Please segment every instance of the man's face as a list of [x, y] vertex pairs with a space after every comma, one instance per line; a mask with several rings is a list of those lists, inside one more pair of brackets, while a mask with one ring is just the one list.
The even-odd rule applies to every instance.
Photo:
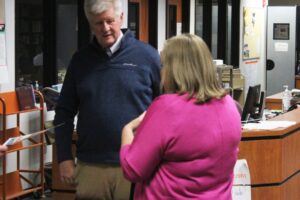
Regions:
[[123, 19], [123, 12], [120, 16], [116, 16], [113, 8], [111, 8], [97, 15], [94, 15], [90, 17], [90, 21], [89, 22], [91, 30], [94, 34], [98, 42], [102, 47], [107, 48], [112, 46], [117, 40], [120, 34], [120, 30], [122, 25]]

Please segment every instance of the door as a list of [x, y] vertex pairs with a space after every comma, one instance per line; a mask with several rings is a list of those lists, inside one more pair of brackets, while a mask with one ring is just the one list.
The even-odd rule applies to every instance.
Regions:
[[181, 34], [182, 18], [182, 1], [180, 0], [167, 0], [166, 13], [166, 38], [169, 38], [173, 36]]
[[295, 59], [296, 45], [295, 47], [296, 39], [296, 6], [272, 6], [268, 8], [268, 12], [267, 47], [267, 59], [274, 62], [274, 68], [267, 71], [267, 96], [275, 94], [284, 90], [283, 85], [288, 85], [290, 89], [294, 88], [295, 82]]
[[147, 43], [148, 43], [149, 37], [148, 33], [149, 29], [148, 29], [149, 24], [148, 7], [148, 0], [129, 0], [128, 5], [128, 28], [132, 31], [136, 38]]

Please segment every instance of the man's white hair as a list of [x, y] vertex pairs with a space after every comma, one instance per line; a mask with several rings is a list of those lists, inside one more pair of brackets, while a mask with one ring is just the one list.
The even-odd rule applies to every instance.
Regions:
[[120, 16], [122, 12], [122, 5], [121, 0], [85, 0], [84, 3], [84, 8], [85, 14], [88, 20], [90, 20], [91, 16], [99, 14], [113, 7], [115, 12], [116, 16]]

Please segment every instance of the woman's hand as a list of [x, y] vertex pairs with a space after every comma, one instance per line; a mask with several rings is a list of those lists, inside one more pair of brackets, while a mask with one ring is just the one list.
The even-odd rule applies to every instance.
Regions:
[[127, 144], [131, 144], [134, 138], [135, 132], [138, 127], [143, 119], [145, 115], [146, 111], [145, 112], [141, 114], [141, 115], [130, 122], [126, 125], [124, 127], [122, 131], [122, 137], [121, 144], [122, 146]]
[[0, 156], [2, 156], [5, 152], [6, 150], [7, 152], [7, 146], [3, 145], [0, 145]]

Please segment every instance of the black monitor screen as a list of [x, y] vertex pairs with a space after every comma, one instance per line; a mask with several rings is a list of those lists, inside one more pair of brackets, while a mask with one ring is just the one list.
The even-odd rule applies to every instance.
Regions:
[[248, 120], [251, 119], [259, 119], [261, 118], [263, 113], [264, 99], [264, 92], [261, 92], [260, 83], [259, 85], [251, 86], [249, 87], [245, 103], [242, 114], [242, 118], [241, 119], [243, 122]]

